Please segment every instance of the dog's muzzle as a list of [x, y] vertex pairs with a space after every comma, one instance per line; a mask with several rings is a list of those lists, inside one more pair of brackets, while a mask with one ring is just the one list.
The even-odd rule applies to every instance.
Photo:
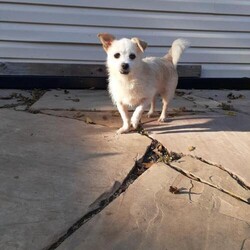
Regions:
[[122, 62], [121, 67], [120, 73], [123, 74], [129, 74], [129, 64], [127, 63], [123, 63]]

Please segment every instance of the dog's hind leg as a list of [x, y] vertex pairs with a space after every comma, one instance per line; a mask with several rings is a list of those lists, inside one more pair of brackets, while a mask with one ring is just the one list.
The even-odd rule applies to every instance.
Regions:
[[175, 94], [175, 90], [177, 85], [177, 79], [176, 79], [171, 83], [173, 84], [169, 84], [169, 88], [164, 92], [161, 93], [162, 101], [163, 102], [162, 111], [160, 116], [158, 120], [160, 122], [166, 122], [167, 120], [167, 112], [168, 106], [170, 102], [173, 98]]
[[153, 113], [154, 113], [156, 100], [156, 95], [155, 95], [152, 100], [151, 103], [150, 109], [148, 113], [147, 114], [147, 115], [149, 118], [152, 117]]
[[168, 105], [170, 102], [174, 97], [175, 90], [178, 82], [178, 77], [173, 77], [168, 83], [166, 89], [165, 87], [165, 91], [161, 91], [160, 96], [161, 94], [162, 102], [162, 109], [160, 117], [158, 120], [160, 122], [166, 122], [167, 118], [167, 113]]
[[124, 105], [120, 103], [117, 103], [117, 107], [120, 114], [123, 122], [123, 126], [118, 130], [117, 129], [117, 134], [121, 134], [129, 131], [130, 127], [130, 119], [128, 111], [127, 106]]
[[162, 111], [160, 116], [158, 120], [160, 122], [166, 122], [167, 120], [167, 116], [166, 112], [167, 114], [168, 102], [168, 97], [167, 99], [166, 95], [162, 95], [162, 103], [163, 101]]

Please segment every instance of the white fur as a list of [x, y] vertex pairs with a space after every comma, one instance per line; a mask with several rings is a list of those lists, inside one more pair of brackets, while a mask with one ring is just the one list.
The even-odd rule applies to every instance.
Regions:
[[[124, 38], [120, 40], [111, 40], [105, 49], [107, 53], [107, 67], [109, 75], [109, 92], [114, 103], [117, 107], [121, 115], [123, 122], [123, 126], [116, 132], [121, 133], [129, 131], [131, 124], [136, 130], [144, 110], [151, 102], [151, 107], [148, 114], [150, 116], [154, 113], [155, 97], [159, 94], [161, 95], [163, 102], [163, 108], [160, 116], [159, 121], [164, 122], [166, 121], [166, 113], [168, 104], [174, 96], [175, 91], [178, 81], [178, 77], [176, 67], [181, 55], [188, 45], [188, 41], [181, 39], [174, 41], [168, 54], [161, 58], [151, 57], [143, 58], [143, 52], [140, 44], [137, 44], [134, 39], [128, 39]], [[121, 66], [123, 62], [129, 64], [129, 74], [121, 74]], [[135, 107], [135, 110], [131, 118], [129, 118], [128, 107]], [[136, 57], [133, 61], [128, 56], [135, 53]], [[117, 53], [121, 54], [119, 58], [113, 57]], [[102, 33], [98, 36], [101, 37]], [[103, 40], [100, 38], [103, 43], [104, 44]]]
[[169, 53], [170, 53], [172, 57], [172, 61], [175, 67], [176, 68], [179, 61], [180, 57], [186, 48], [190, 46], [189, 41], [188, 41], [184, 39], [178, 39], [173, 42], [172, 47]]

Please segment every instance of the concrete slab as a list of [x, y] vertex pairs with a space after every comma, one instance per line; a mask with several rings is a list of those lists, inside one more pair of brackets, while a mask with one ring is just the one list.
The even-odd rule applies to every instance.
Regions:
[[99, 111], [103, 111], [107, 110], [110, 111], [114, 110], [112, 103], [107, 91], [89, 90], [52, 90], [46, 92], [35, 104], [31, 106], [31, 110], [41, 110], [45, 109], [62, 110], [80, 110]]
[[[183, 176], [163, 164], [159, 164], [152, 167], [139, 178], [120, 196], [104, 210], [83, 226], [57, 248], [58, 250], [107, 249], [107, 250], [138, 249], [149, 250], [153, 249], [190, 250], [211, 249], [216, 250], [227, 249], [234, 250], [243, 249], [249, 245], [250, 234], [249, 219], [250, 214], [249, 205], [243, 203], [229, 196], [207, 186], [199, 183], [197, 189], [199, 198], [195, 201], [189, 199], [197, 194], [194, 192], [197, 182], [190, 183], [190, 179]], [[169, 193], [169, 188], [177, 179], [179, 179], [178, 186], [189, 191], [178, 194]], [[239, 218], [232, 212], [237, 210], [243, 217]]]
[[191, 91], [183, 90], [183, 93], [185, 93], [184, 97], [193, 99], [195, 103], [212, 108], [222, 109], [223, 107], [221, 106], [222, 102], [224, 104], [224, 108], [228, 108], [245, 113], [250, 114], [250, 91], [246, 90], [242, 90], [238, 91], [234, 90], [193, 90]]
[[122, 181], [131, 169], [136, 158], [143, 154], [150, 140], [145, 137], [135, 134], [116, 136], [113, 130], [101, 126], [89, 125], [81, 121], [39, 114], [32, 114], [3, 108], [0, 112], [1, 121], [0, 126], [0, 140], [1, 144], [0, 151], [0, 249], [9, 250], [15, 249], [22, 250], [30, 250], [41, 249], [49, 244], [78, 219], [93, 208], [93, 202], [101, 196], [105, 197], [105, 192], [109, 193]]
[[[66, 110], [103, 111], [117, 111], [116, 107], [112, 104], [111, 99], [109, 96], [108, 91], [102, 90], [53, 90], [45, 93], [35, 104], [31, 106], [30, 110]], [[177, 95], [171, 103], [169, 109], [171, 111], [175, 111], [182, 110], [184, 106], [186, 111], [190, 110], [201, 111], [205, 111], [204, 107], [194, 104], [190, 101]], [[161, 101], [159, 97], [157, 100], [156, 111], [161, 111]]]
[[[214, 112], [208, 112], [204, 114], [194, 115], [186, 115], [175, 117], [170, 117], [167, 123], [161, 124], [154, 122], [145, 124], [144, 126], [147, 131], [149, 131], [151, 137], [158, 140], [171, 151], [198, 156], [210, 161], [221, 165], [230, 171], [242, 177], [246, 182], [250, 183], [250, 153], [249, 155], [250, 149], [250, 116], [245, 114], [238, 113], [232, 116]], [[190, 151], [190, 147], [195, 147], [194, 151]]]

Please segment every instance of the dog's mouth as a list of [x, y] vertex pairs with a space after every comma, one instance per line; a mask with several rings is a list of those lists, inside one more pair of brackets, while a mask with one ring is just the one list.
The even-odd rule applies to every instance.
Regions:
[[127, 75], [129, 74], [129, 70], [120, 70], [121, 75], [122, 74]]

